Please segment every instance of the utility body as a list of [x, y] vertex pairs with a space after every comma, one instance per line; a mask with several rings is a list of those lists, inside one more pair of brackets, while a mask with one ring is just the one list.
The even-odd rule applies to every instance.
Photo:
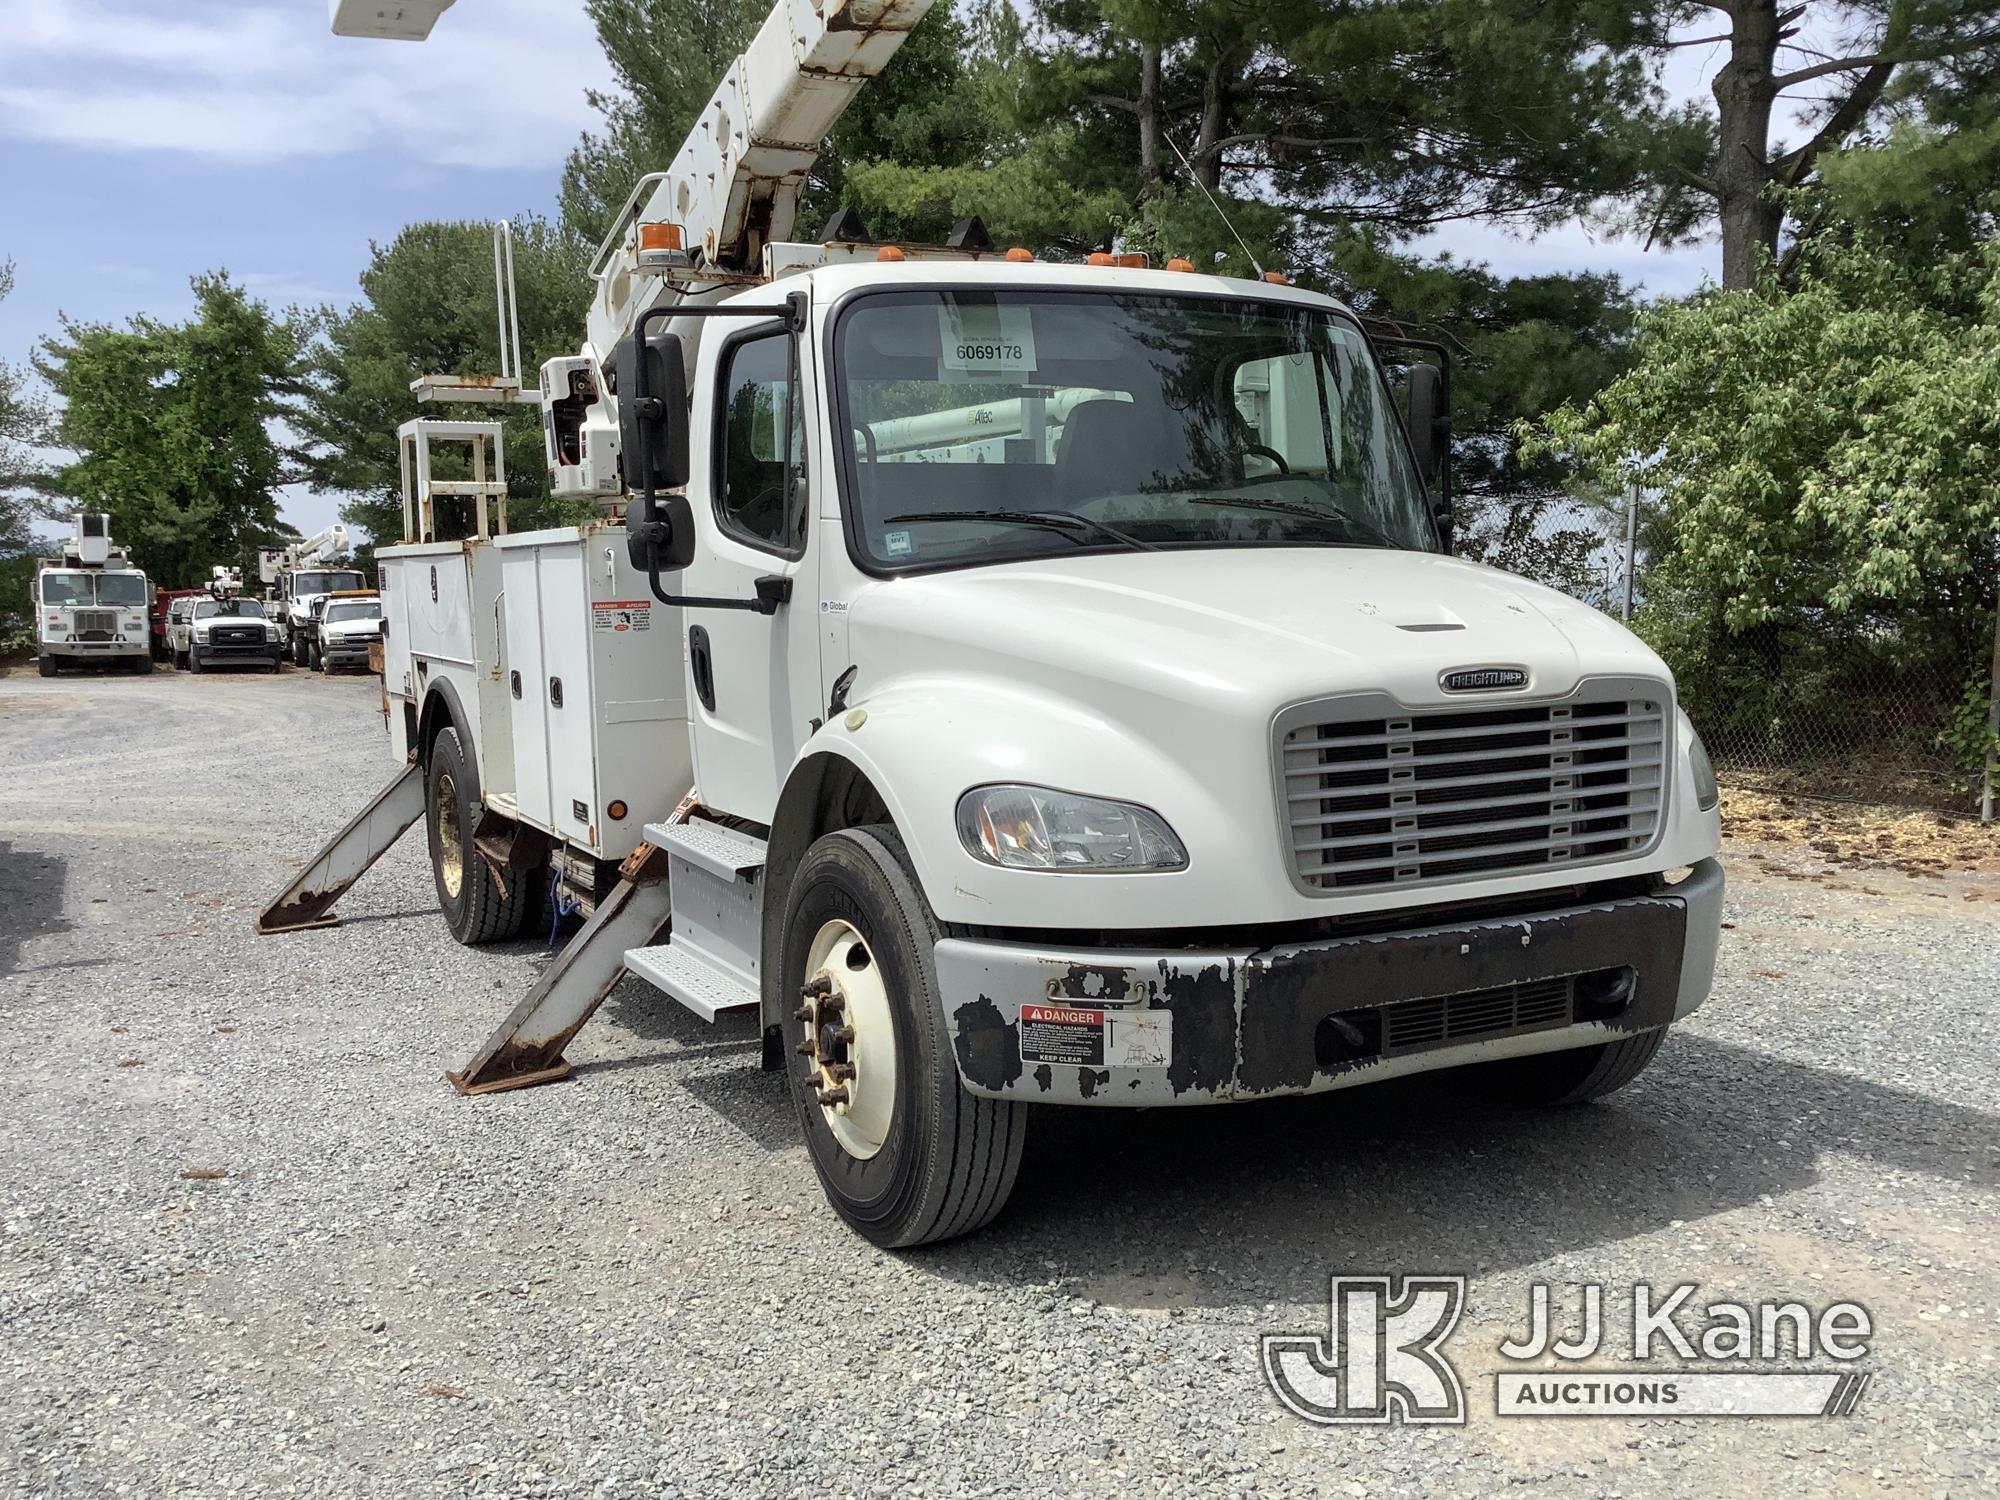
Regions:
[[152, 591], [145, 574], [131, 564], [126, 552], [111, 541], [108, 515], [83, 512], [72, 517], [72, 528], [59, 557], [40, 561], [32, 584], [38, 665], [41, 676], [54, 676], [61, 668], [97, 661], [140, 674], [152, 670], [149, 616]]
[[547, 454], [556, 490], [604, 497], [598, 522], [510, 535], [479, 488], [405, 488], [406, 542], [379, 548], [392, 782], [264, 915], [266, 929], [313, 923], [400, 828], [425, 821], [441, 907], [462, 942], [515, 935], [556, 896], [591, 916], [456, 1083], [470, 1093], [562, 1076], [564, 1046], [621, 976], [634, 973], [703, 1016], [754, 1013], [831, 1203], [878, 1244], [911, 1245], [977, 1229], [1007, 1200], [1033, 1105], [1186, 1106], [1320, 1091], [1477, 1063], [1523, 1100], [1586, 1100], [1628, 1081], [1710, 989], [1722, 893], [1714, 780], [1660, 658], [1613, 620], [1550, 589], [1450, 556], [1443, 378], [1416, 364], [1400, 418], [1377, 346], [1342, 304], [1269, 278], [1245, 282], [1103, 255], [1080, 267], [993, 248], [974, 220], [942, 246], [875, 246], [849, 214], [811, 244], [783, 241], [812, 151], [761, 144], [824, 138], [829, 76], [851, 93], [922, 14], [922, 6], [777, 8], [668, 172], [644, 183], [600, 250], [588, 345], [542, 370]]

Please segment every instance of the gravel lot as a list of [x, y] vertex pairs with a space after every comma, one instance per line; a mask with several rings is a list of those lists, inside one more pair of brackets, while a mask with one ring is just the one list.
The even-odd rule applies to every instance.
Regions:
[[[815, 1495], [1010, 1493], [1435, 1495], [1992, 1494], [2000, 1490], [2000, 1409], [1992, 1344], [2000, 1307], [1995, 990], [1995, 877], [1820, 879], [1790, 854], [1753, 870], [1737, 848], [1718, 993], [1639, 1083], [1603, 1105], [1549, 1117], [1481, 1112], [1436, 1085], [1207, 1112], [1041, 1113], [1012, 1210], [981, 1238], [899, 1257], [867, 1247], [824, 1209], [777, 1080], [759, 1073], [750, 1021], [709, 1028], [629, 983], [573, 1046], [574, 1082], [476, 1101], [455, 1097], [439, 1076], [465, 1059], [546, 958], [538, 943], [465, 951], [444, 937], [415, 835], [346, 899], [339, 929], [258, 939], [249, 924], [265, 897], [388, 776], [371, 679], [326, 680], [285, 675], [0, 680], [0, 1492], [57, 1495]], [[1859, 1300], [1875, 1313], [1871, 1389], [1844, 1421], [1498, 1420], [1491, 1405], [1497, 1341], [1523, 1323], [1529, 1283], [1644, 1280], [1743, 1299]], [[1326, 1327], [1326, 1278], [1336, 1272], [1468, 1272], [1470, 1305], [1451, 1346], [1472, 1397], [1468, 1427], [1316, 1429], [1281, 1411], [1259, 1377], [1258, 1333]]]

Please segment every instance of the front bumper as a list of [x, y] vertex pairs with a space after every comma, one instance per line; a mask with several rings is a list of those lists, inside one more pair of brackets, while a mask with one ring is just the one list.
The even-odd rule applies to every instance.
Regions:
[[225, 642], [198, 640], [191, 643], [191, 651], [199, 655], [204, 663], [224, 664], [234, 662], [269, 662], [279, 660], [282, 654], [280, 642], [268, 640], [261, 641]]
[[52, 657], [76, 660], [149, 656], [150, 647], [143, 638], [108, 640], [82, 640], [70, 639], [40, 642], [38, 652]]
[[1022, 943], [945, 939], [936, 945], [938, 979], [961, 1076], [968, 1090], [984, 1097], [1132, 1106], [1203, 1103], [1322, 1091], [1462, 1064], [1591, 1045], [1666, 1025], [1698, 1007], [1712, 982], [1724, 884], [1721, 866], [1711, 858], [1679, 884], [1661, 892], [1502, 918], [1339, 937], [1278, 947], [1197, 950], [1057, 949]]
[[357, 638], [329, 638], [322, 643], [322, 655], [328, 663], [336, 665], [365, 665], [368, 660], [370, 641], [376, 637], [365, 636]]

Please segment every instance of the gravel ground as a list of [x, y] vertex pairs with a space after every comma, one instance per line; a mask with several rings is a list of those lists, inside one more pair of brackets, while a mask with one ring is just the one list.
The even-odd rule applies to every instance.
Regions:
[[[1846, 891], [1738, 848], [1717, 994], [1639, 1082], [1604, 1105], [1550, 1116], [1483, 1113], [1435, 1083], [1228, 1110], [1040, 1114], [1014, 1206], [986, 1235], [913, 1255], [882, 1254], [847, 1233], [820, 1200], [778, 1081], [759, 1072], [748, 1020], [711, 1029], [629, 983], [573, 1045], [574, 1082], [470, 1101], [443, 1085], [546, 959], [537, 943], [465, 951], [444, 937], [416, 836], [349, 894], [338, 929], [258, 939], [253, 911], [388, 775], [370, 681], [287, 674], [0, 680], [0, 1462], [0, 1492], [57, 1495], [1291, 1494], [1380, 1495], [1992, 1494], [2000, 1490], [2000, 1413], [1991, 1343], [2000, 1303], [1994, 913], [1992, 876], [1874, 876]], [[1875, 1313], [1871, 1390], [1846, 1420], [1498, 1420], [1487, 1378], [1535, 1283], [1605, 1282], [1614, 1301], [1637, 1279], [1745, 1299], [1859, 1300]], [[1468, 1427], [1315, 1429], [1282, 1412], [1259, 1378], [1258, 1333], [1326, 1327], [1329, 1274], [1464, 1271], [1469, 1307], [1450, 1348], [1472, 1391]]]

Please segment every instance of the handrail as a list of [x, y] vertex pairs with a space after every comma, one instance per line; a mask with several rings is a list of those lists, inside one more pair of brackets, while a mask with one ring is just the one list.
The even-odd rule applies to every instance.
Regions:
[[588, 269], [588, 273], [594, 280], [600, 276], [614, 249], [622, 243], [625, 230], [638, 211], [641, 198], [671, 175], [666, 171], [656, 171], [642, 175], [634, 185], [624, 205], [615, 217], [607, 234], [595, 253]]

